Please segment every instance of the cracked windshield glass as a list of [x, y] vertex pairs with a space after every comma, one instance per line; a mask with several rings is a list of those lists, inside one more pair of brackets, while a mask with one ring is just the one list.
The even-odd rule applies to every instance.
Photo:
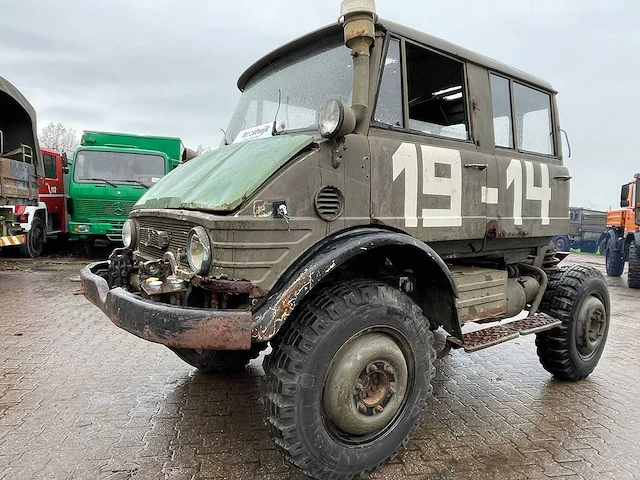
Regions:
[[350, 104], [353, 76], [351, 51], [345, 47], [340, 36], [287, 55], [262, 70], [250, 80], [243, 93], [229, 125], [226, 138], [227, 143], [243, 141], [248, 138], [260, 138], [271, 135], [274, 122], [278, 133], [300, 130], [316, 130], [316, 114], [330, 98], [340, 99]]

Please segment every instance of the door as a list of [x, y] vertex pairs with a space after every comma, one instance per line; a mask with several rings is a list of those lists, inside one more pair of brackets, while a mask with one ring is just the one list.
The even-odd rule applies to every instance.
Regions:
[[53, 234], [65, 230], [64, 199], [64, 193], [62, 163], [61, 156], [55, 152], [49, 151], [42, 151], [45, 175], [39, 191], [40, 200], [47, 205], [47, 234]]
[[486, 228], [486, 198], [487, 159], [470, 139], [467, 94], [464, 64], [423, 47], [401, 39], [391, 38], [389, 42], [374, 115], [374, 125], [370, 132], [372, 217], [373, 221], [399, 228], [426, 242], [477, 239], [475, 247], [471, 241], [471, 249], [480, 249]]
[[487, 233], [489, 237], [497, 238], [548, 237], [568, 234], [569, 171], [561, 164], [554, 132], [559, 131], [554, 127], [555, 120], [551, 94], [491, 72], [490, 77], [493, 102], [493, 116], [495, 143], [495, 155], [488, 167], [488, 189], [496, 188], [496, 202], [488, 205], [487, 214], [489, 229]]

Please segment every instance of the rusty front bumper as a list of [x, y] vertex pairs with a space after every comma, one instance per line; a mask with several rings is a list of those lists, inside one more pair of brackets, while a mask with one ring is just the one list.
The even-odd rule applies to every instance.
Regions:
[[143, 339], [175, 348], [227, 350], [245, 350], [251, 348], [251, 329], [252, 315], [249, 311], [229, 310], [210, 310], [176, 306], [145, 300], [121, 288], [110, 289], [105, 279], [93, 272], [108, 268], [108, 262], [98, 262], [87, 265], [81, 272], [81, 279], [86, 298], [104, 312], [115, 325]]

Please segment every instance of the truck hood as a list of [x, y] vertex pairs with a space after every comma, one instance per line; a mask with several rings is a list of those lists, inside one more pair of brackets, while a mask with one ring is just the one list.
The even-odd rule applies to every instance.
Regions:
[[233, 211], [272, 175], [295, 155], [314, 141], [310, 135], [283, 135], [224, 146], [193, 159], [177, 168], [164, 177], [141, 197], [134, 208], [139, 209], [157, 209], [161, 208], [190, 209], [214, 211]]

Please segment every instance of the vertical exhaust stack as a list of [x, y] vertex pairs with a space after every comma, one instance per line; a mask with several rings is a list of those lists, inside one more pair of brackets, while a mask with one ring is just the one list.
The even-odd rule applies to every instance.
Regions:
[[375, 24], [377, 17], [374, 0], [343, 0], [341, 7], [341, 23], [343, 24], [345, 45], [352, 50], [354, 68], [353, 85], [352, 107], [358, 123], [365, 119], [368, 108], [369, 84], [370, 51], [375, 39]]

